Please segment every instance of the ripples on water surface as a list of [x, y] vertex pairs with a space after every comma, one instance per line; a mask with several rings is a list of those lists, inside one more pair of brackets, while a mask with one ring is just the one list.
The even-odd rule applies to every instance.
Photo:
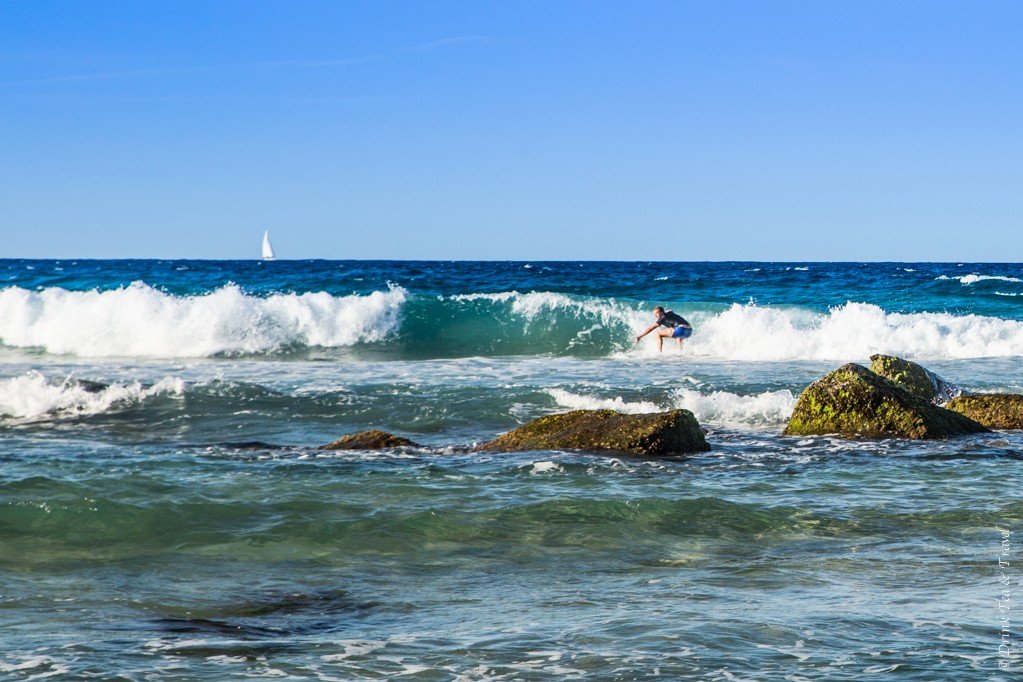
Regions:
[[[1003, 656], [999, 604], [1018, 617], [1023, 436], [1012, 431], [932, 443], [783, 438], [779, 435], [802, 388], [843, 361], [866, 362], [873, 348], [855, 330], [867, 324], [886, 343], [919, 350], [922, 364], [971, 389], [1021, 392], [1015, 300], [1019, 267], [1004, 266], [853, 265], [794, 269], [768, 264], [688, 264], [683, 284], [633, 264], [494, 265], [468, 264], [348, 264], [343, 285], [332, 284], [337, 263], [246, 279], [258, 264], [180, 264], [182, 272], [155, 262], [54, 264], [2, 261], [12, 285], [0, 290], [0, 627], [0, 678], [13, 679], [215, 680], [245, 678], [463, 680], [595, 679], [802, 680], [1010, 680], [1019, 674], [1017, 638]], [[594, 406], [633, 412], [684, 407], [699, 416], [714, 450], [687, 460], [648, 462], [589, 453], [553, 452], [480, 456], [468, 447], [544, 413]], [[648, 319], [647, 304], [664, 300], [701, 321], [685, 352], [657, 355], [629, 338]], [[372, 454], [315, 450], [315, 446], [364, 428], [383, 428], [410, 437], [425, 447]], [[98, 344], [65, 317], [81, 306], [120, 332]], [[766, 313], [785, 339], [728, 340], [732, 323], [755, 325]], [[148, 323], [168, 315], [176, 321], [154, 338]], [[884, 287], [917, 276], [915, 295]], [[878, 310], [842, 307], [849, 300]], [[786, 355], [786, 344], [810, 350]]]

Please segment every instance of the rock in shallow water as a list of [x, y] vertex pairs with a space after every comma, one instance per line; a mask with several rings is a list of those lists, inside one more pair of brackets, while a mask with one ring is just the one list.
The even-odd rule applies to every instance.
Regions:
[[380, 430], [374, 429], [345, 436], [328, 445], [321, 446], [317, 449], [326, 450], [372, 450], [405, 447], [413, 447], [417, 448], [421, 446], [411, 440]]
[[692, 413], [687, 410], [675, 410], [670, 412], [634, 415], [621, 414], [612, 410], [579, 410], [571, 412], [542, 417], [482, 445], [477, 449], [489, 451], [520, 451], [562, 449], [617, 451], [650, 457], [680, 455], [710, 450], [702, 429]]
[[961, 388], [949, 382], [918, 364], [896, 357], [879, 354], [871, 355], [871, 370], [878, 375], [888, 378], [901, 386], [911, 394], [937, 405], [944, 405], [954, 398], [964, 393]]
[[936, 439], [959, 435], [989, 431], [984, 426], [958, 413], [933, 405], [927, 400], [911, 393], [898, 384], [859, 365], [850, 363], [836, 370], [810, 385], [799, 398], [784, 435], [815, 435], [838, 434], [846, 437]]
[[947, 404], [947, 409], [954, 411], [976, 421], [989, 428], [1000, 429], [1023, 429], [1023, 395], [1015, 394], [974, 394], [961, 396], [954, 399]]

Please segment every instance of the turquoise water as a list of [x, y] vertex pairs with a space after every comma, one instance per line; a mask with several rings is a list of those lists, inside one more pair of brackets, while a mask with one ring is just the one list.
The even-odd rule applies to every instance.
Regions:
[[[881, 352], [908, 357], [971, 390], [1023, 392], [1022, 266], [997, 264], [514, 263], [9, 261], [0, 262], [0, 673], [3, 679], [211, 680], [261, 678], [344, 680], [663, 680], [1011, 680], [1021, 671], [1017, 631], [1003, 628], [1021, 613], [1023, 434], [1003, 432], [937, 442], [858, 441], [780, 436], [801, 389], [836, 366]], [[587, 452], [475, 453], [468, 448], [539, 415], [595, 406], [636, 413], [680, 407], [694, 411], [713, 450], [694, 457], [654, 462]], [[683, 348], [632, 342], [656, 303], [673, 307], [697, 327]], [[411, 438], [423, 447], [373, 453], [315, 450], [343, 434], [377, 427]]]

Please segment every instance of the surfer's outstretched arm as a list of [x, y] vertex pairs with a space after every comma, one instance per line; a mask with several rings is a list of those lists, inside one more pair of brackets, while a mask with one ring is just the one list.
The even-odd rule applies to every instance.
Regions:
[[655, 324], [646, 329], [646, 330], [636, 337], [636, 342], [638, 342], [645, 336], [654, 330], [658, 328], [659, 324]]

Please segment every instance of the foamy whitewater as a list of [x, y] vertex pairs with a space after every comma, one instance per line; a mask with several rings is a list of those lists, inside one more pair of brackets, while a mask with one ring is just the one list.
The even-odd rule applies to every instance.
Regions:
[[[0, 265], [0, 606], [0, 679], [132, 679], [701, 680], [1011, 680], [1020, 675], [1018, 619], [1023, 611], [1023, 434], [1008, 431], [936, 442], [785, 438], [782, 431], [804, 387], [836, 367], [881, 353], [912, 359], [967, 391], [1023, 393], [1023, 266], [1011, 264], [196, 261], [2, 261]], [[606, 453], [549, 451], [481, 456], [471, 447], [539, 416], [581, 408], [636, 413], [690, 409], [706, 430], [711, 453], [650, 462]], [[315, 449], [346, 434], [376, 428], [407, 437], [421, 446], [371, 453]], [[696, 328], [684, 346], [634, 338], [651, 324], [654, 304], [676, 310]]]

